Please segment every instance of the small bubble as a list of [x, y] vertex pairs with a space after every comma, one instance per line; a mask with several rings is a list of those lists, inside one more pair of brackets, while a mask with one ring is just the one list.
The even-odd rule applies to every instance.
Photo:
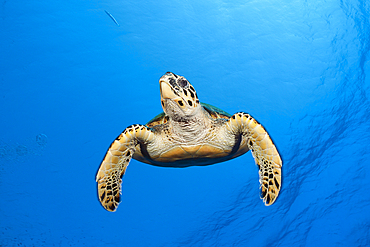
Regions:
[[48, 137], [44, 134], [39, 134], [36, 136], [36, 140], [37, 144], [43, 147], [47, 145]]
[[27, 147], [23, 145], [20, 145], [16, 147], [16, 151], [17, 155], [22, 156], [24, 156], [28, 154], [28, 149]]

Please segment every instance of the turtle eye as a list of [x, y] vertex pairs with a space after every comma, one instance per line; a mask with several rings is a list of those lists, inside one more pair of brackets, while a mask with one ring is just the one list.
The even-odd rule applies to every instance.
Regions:
[[179, 86], [183, 88], [184, 88], [188, 85], [188, 81], [184, 79], [179, 79], [178, 82]]

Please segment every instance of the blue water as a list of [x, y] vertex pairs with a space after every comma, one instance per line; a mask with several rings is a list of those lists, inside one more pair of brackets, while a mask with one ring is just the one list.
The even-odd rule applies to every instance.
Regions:
[[[305, 246], [370, 246], [370, 198], [368, 190], [370, 185], [370, 56], [370, 2], [365, 0], [289, 1], [285, 0], [233, 1], [166, 0], [158, 1], [18, 1], [3, 0], [0, 4], [0, 222], [0, 246]], [[96, 172], [108, 146], [126, 126], [136, 123], [145, 123], [161, 111], [158, 78], [167, 71], [183, 75], [194, 85], [201, 101], [214, 105], [230, 113], [241, 111], [250, 113], [269, 131], [283, 158], [283, 188], [275, 204], [267, 208], [259, 198], [258, 170], [250, 153], [236, 159], [211, 166], [178, 169], [155, 167], [132, 160], [123, 179], [122, 201], [116, 213], [106, 212], [98, 202], [95, 179]]]

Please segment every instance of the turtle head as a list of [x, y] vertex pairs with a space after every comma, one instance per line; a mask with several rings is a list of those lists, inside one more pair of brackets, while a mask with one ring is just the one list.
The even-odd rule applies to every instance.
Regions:
[[171, 72], [167, 72], [166, 74], [161, 77], [159, 81], [160, 85], [161, 98], [161, 102], [164, 112], [170, 117], [174, 119], [185, 119], [194, 115], [201, 109], [201, 106], [195, 90], [193, 86], [189, 82], [189, 81], [182, 76], [177, 75]]

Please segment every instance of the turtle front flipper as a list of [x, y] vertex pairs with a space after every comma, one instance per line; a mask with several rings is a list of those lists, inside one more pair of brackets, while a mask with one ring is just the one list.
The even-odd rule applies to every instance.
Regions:
[[259, 177], [261, 193], [261, 198], [267, 207], [268, 206], [274, 203], [278, 195], [281, 188], [281, 175], [282, 161], [277, 149], [264, 127], [248, 114], [244, 113], [236, 113], [229, 119], [228, 124], [229, 129], [235, 134], [244, 136], [247, 141], [245, 143], [251, 151], [256, 163], [259, 168]]
[[101, 164], [96, 176], [96, 180], [98, 187], [98, 197], [103, 207], [107, 210], [112, 212], [116, 210], [120, 201], [122, 178], [131, 159], [135, 151], [136, 144], [141, 143], [145, 144], [152, 141], [154, 137], [154, 133], [150, 129], [143, 125], [133, 125], [126, 128], [113, 142], [109, 148]]

